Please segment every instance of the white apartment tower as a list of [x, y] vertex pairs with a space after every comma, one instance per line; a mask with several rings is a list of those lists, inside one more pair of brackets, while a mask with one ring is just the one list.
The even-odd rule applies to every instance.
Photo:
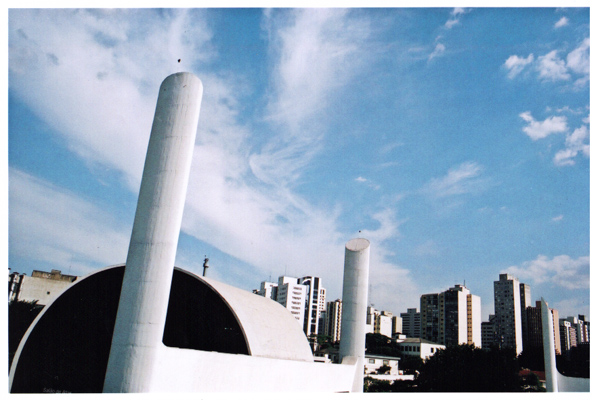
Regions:
[[509, 347], [514, 348], [517, 355], [521, 353], [523, 349], [522, 332], [521, 303], [521, 295], [520, 284], [517, 278], [509, 274], [499, 274], [499, 281], [494, 281], [494, 304], [497, 327], [497, 331], [500, 347]]
[[341, 331], [342, 309], [343, 305], [341, 299], [337, 299], [331, 302], [327, 302], [327, 309], [326, 313], [325, 320], [324, 334], [331, 337], [332, 342], [339, 342], [341, 337]]
[[298, 279], [293, 277], [281, 276], [278, 280], [276, 301], [282, 305], [292, 313], [301, 326], [304, 326], [305, 314], [305, 306], [307, 294], [307, 286], [298, 283]]
[[269, 298], [276, 301], [277, 299], [277, 290], [278, 286], [277, 283], [272, 282], [268, 282], [264, 281], [266, 282], [261, 282], [261, 286], [259, 290], [254, 290], [253, 292], [263, 297]]

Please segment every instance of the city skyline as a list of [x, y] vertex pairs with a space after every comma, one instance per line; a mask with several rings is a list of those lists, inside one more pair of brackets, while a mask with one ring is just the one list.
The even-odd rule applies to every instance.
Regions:
[[47, 268], [78, 276], [125, 261], [159, 83], [170, 73], [189, 70], [203, 79], [204, 95], [176, 265], [201, 275], [205, 255], [211, 259], [208, 276], [250, 291], [271, 276], [321, 276], [329, 299], [341, 298], [344, 242], [356, 236], [372, 242], [369, 302], [397, 315], [419, 305], [420, 294], [440, 292], [462, 282], [481, 299], [482, 322], [493, 312], [493, 283], [500, 273], [509, 273], [530, 286], [533, 302], [542, 296], [562, 316], [588, 314], [590, 306], [589, 19], [589, 8], [512, 8], [274, 9], [231, 9], [9, 9], [9, 267], [18, 273]]

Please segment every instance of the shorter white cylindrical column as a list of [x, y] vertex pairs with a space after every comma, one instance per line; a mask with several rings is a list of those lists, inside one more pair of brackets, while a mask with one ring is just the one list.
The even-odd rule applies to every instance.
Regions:
[[363, 388], [364, 365], [366, 330], [366, 317], [368, 294], [370, 242], [362, 238], [356, 238], [346, 242], [345, 254], [342, 307], [342, 322], [340, 346], [340, 359], [343, 364], [345, 356], [356, 358], [357, 369], [352, 390], [354, 392], [362, 392]]
[[543, 341], [544, 359], [546, 379], [546, 392], [558, 392], [558, 373], [556, 368], [555, 351], [553, 332], [552, 316], [547, 304], [543, 298], [541, 298], [542, 330]]

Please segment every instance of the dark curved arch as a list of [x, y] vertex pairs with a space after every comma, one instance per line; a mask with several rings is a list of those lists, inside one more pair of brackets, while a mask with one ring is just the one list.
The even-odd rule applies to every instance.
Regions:
[[[92, 274], [74, 284], [44, 309], [24, 339], [25, 343], [16, 356], [11, 393], [53, 393], [60, 392], [83, 393], [101, 393], [108, 359], [125, 266], [121, 265], [102, 270]], [[250, 354], [243, 331], [233, 312], [219, 294], [199, 278], [179, 269], [174, 269], [163, 341], [166, 346], [236, 354]]]

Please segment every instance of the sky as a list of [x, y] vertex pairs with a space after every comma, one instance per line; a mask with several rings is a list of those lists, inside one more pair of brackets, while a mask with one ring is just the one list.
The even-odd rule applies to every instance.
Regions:
[[280, 275], [322, 277], [329, 301], [341, 298], [345, 242], [358, 236], [370, 240], [369, 304], [397, 315], [419, 305], [419, 295], [443, 291], [463, 283], [482, 301], [482, 321], [493, 313], [493, 283], [501, 273], [510, 273], [531, 286], [533, 301], [543, 298], [563, 317], [590, 313], [590, 8], [427, 8], [150, 9], [9, 9], [8, 14], [8, 261], [12, 272], [58, 269], [66, 274], [85, 275], [107, 266], [125, 262], [159, 85], [169, 74], [189, 70], [203, 81], [204, 93], [176, 262], [176, 266], [201, 275], [204, 257], [211, 259], [207, 276], [246, 290], [258, 289], [262, 281], [276, 281]]

